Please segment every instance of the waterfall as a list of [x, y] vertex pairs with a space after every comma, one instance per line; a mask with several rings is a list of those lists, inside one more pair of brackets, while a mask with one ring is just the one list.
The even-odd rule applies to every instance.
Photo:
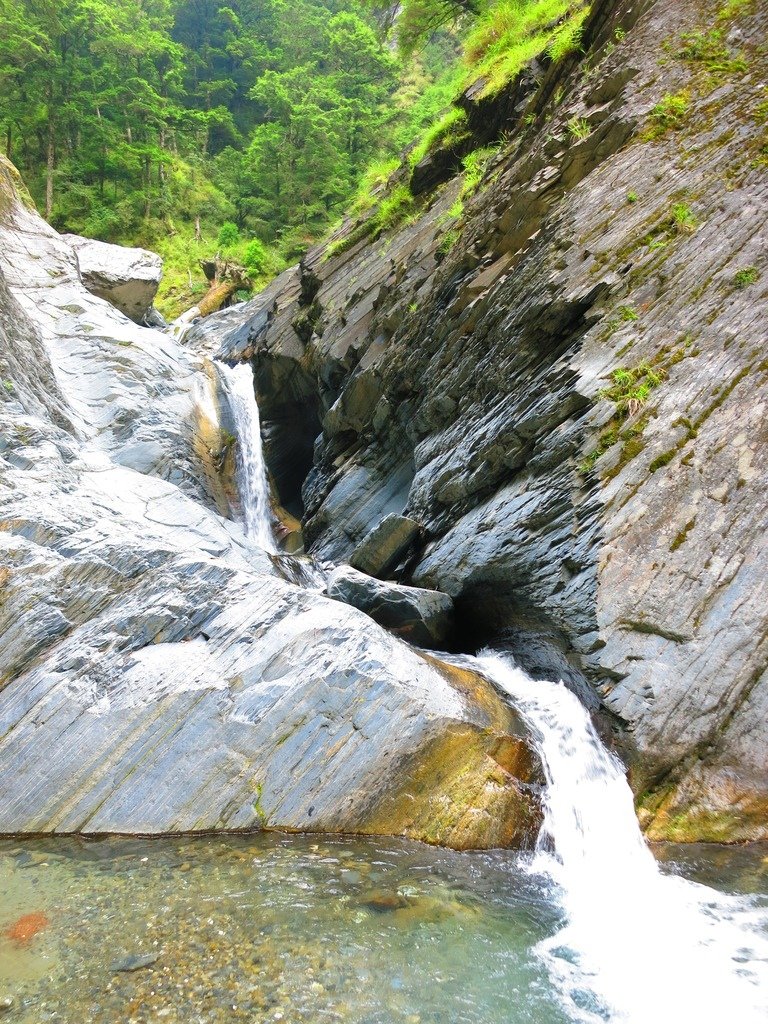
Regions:
[[531, 680], [507, 658], [485, 651], [472, 663], [507, 694], [530, 729], [545, 771], [544, 819], [530, 870], [548, 876], [565, 921], [560, 931], [537, 947], [570, 1018], [590, 1024], [607, 1021], [631, 1024], [722, 1024], [726, 1021], [751, 1024], [766, 1020], [765, 986], [768, 981], [768, 911], [755, 907], [747, 897], [727, 896], [699, 884], [660, 871], [641, 834], [633, 808], [633, 799], [620, 762], [603, 746], [579, 700], [562, 684]]
[[245, 362], [232, 367], [217, 362], [237, 434], [237, 476], [246, 533], [261, 547], [273, 553], [277, 551], [272, 534], [268, 479], [263, 454], [258, 405], [256, 401], [252, 368]]

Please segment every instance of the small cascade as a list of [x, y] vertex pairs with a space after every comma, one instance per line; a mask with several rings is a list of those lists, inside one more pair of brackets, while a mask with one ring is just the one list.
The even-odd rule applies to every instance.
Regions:
[[509, 696], [531, 731], [545, 770], [544, 820], [531, 870], [549, 877], [565, 920], [562, 929], [537, 947], [571, 1019], [590, 1024], [607, 1021], [631, 1024], [721, 1024], [725, 1021], [753, 1024], [768, 1019], [765, 1002], [768, 979], [768, 914], [743, 897], [727, 896], [699, 884], [660, 871], [641, 834], [634, 811], [632, 794], [619, 761], [603, 746], [582, 704], [563, 684], [532, 680], [506, 657], [486, 652], [471, 662]]
[[263, 453], [258, 405], [256, 401], [252, 368], [245, 362], [232, 367], [216, 362], [226, 392], [237, 435], [237, 474], [246, 533], [261, 547], [274, 554], [277, 550], [271, 528], [272, 520], [269, 497], [269, 485]]

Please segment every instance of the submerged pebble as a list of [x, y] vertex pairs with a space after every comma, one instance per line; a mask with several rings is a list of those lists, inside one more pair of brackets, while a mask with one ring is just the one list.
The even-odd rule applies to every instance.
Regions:
[[150, 967], [158, 961], [160, 955], [150, 953], [148, 954], [132, 955], [114, 961], [110, 966], [111, 971], [117, 973], [129, 973], [141, 970]]

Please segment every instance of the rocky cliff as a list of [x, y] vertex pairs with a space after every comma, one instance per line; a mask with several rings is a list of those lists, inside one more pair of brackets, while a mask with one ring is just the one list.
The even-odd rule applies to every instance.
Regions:
[[227, 416], [216, 369], [168, 336], [139, 326], [85, 288], [74, 247], [45, 224], [27, 201], [12, 167], [0, 158], [0, 761], [0, 832], [150, 833], [271, 827], [306, 830], [401, 834], [458, 847], [520, 844], [536, 831], [535, 764], [520, 722], [484, 678], [422, 655], [357, 611], [292, 582], [298, 568], [290, 557], [270, 556], [248, 540], [234, 513], [223, 467], [235, 439], [222, 428]]
[[[387, 513], [404, 513], [421, 525], [420, 541], [393, 574], [405, 582], [446, 591], [457, 605], [454, 647], [466, 650], [487, 642], [510, 647], [531, 672], [564, 677], [603, 716], [631, 770], [641, 819], [650, 838], [733, 840], [768, 837], [768, 560], [766, 556], [766, 289], [766, 167], [766, 3], [597, 0], [584, 26], [580, 49], [553, 65], [540, 59], [492, 98], [480, 82], [462, 98], [468, 134], [395, 173], [370, 213], [348, 223], [251, 303], [204, 320], [190, 335], [190, 348], [253, 361], [268, 441], [267, 456], [282, 503], [303, 516], [306, 544], [321, 557], [343, 562]], [[406, 198], [399, 225], [383, 230], [382, 205], [399, 190]]]

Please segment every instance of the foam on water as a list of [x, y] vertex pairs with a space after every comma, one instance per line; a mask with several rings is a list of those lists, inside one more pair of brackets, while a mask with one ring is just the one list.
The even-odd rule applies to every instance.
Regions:
[[532, 731], [546, 774], [543, 823], [531, 869], [549, 877], [564, 916], [563, 928], [536, 947], [571, 1018], [589, 1024], [606, 1021], [634, 1024], [722, 1024], [726, 1021], [754, 1024], [768, 1020], [768, 913], [746, 897], [729, 896], [683, 878], [662, 874], [641, 834], [634, 811], [632, 794], [619, 761], [603, 746], [579, 700], [562, 684], [532, 680], [506, 657], [487, 652], [475, 660], [476, 667], [506, 692]]

